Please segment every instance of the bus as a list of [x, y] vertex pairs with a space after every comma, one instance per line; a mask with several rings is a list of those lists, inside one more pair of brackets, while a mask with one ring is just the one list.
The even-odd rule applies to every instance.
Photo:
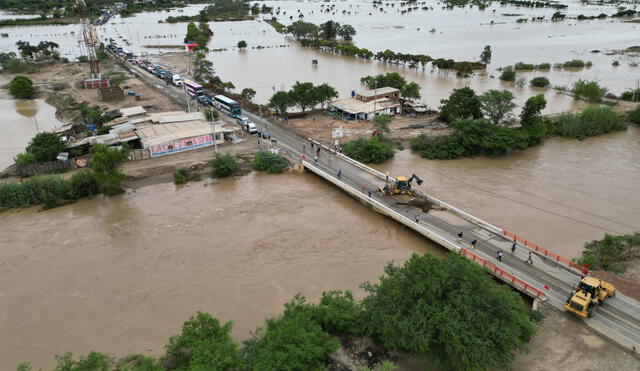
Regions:
[[212, 102], [215, 107], [216, 107], [228, 115], [232, 117], [237, 117], [241, 116], [241, 109], [240, 104], [229, 98], [225, 96], [221, 95], [215, 95]]
[[194, 97], [196, 98], [204, 95], [204, 88], [200, 85], [197, 83], [190, 80], [183, 80], [183, 87], [187, 93], [190, 97]]

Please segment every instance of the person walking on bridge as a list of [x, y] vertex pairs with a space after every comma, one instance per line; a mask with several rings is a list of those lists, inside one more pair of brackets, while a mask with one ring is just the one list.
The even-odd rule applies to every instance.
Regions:
[[529, 252], [528, 254], [528, 258], [525, 262], [525, 264], [529, 264], [533, 265], [532, 256], [532, 252]]
[[415, 223], [419, 223], [420, 218], [420, 214], [416, 214], [414, 218]]
[[462, 242], [463, 237], [463, 233], [462, 231], [457, 235], [458, 237], [458, 243]]
[[342, 172], [340, 168], [337, 173], [337, 178], [340, 179], [342, 174]]
[[497, 253], [497, 260], [501, 262], [502, 262], [502, 257], [503, 255], [502, 250], [499, 250]]
[[475, 248], [476, 246], [477, 241], [475, 238], [472, 242], [471, 240], [471, 248]]
[[513, 244], [512, 242], [511, 250], [512, 256], [515, 252], [516, 248], [516, 241], [514, 240]]

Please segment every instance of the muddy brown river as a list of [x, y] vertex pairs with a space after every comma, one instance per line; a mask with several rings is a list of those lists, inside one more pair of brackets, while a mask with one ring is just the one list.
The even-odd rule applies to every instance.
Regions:
[[[83, 354], [93, 349], [120, 356], [133, 352], [159, 356], [168, 337], [177, 332], [182, 322], [198, 310], [207, 311], [222, 320], [234, 320], [234, 338], [243, 339], [268, 316], [280, 313], [283, 303], [299, 292], [314, 300], [326, 289], [357, 289], [360, 282], [377, 279], [386, 261], [402, 262], [414, 252], [444, 254], [439, 248], [401, 226], [364, 207], [325, 182], [309, 174], [270, 176], [253, 174], [207, 186], [199, 181], [180, 188], [170, 184], [149, 185], [113, 198], [99, 197], [43, 212], [36, 208], [0, 213], [0, 298], [0, 369], [12, 369], [20, 360], [32, 360], [35, 367], [51, 367], [54, 354], [70, 351]], [[632, 127], [626, 132], [578, 141], [552, 138], [540, 146], [510, 156], [446, 161], [426, 161], [407, 151], [398, 152], [393, 160], [378, 167], [393, 174], [416, 173], [426, 180], [421, 188], [496, 225], [512, 230], [555, 252], [571, 257], [578, 254], [583, 243], [607, 233], [623, 233], [637, 230], [640, 225], [640, 202], [635, 185], [640, 184], [640, 129]]]

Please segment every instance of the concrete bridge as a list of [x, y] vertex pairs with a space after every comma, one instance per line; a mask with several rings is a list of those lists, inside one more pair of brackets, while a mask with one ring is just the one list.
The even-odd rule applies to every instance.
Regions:
[[[383, 194], [377, 190], [385, 183], [386, 175], [333, 150], [309, 138], [303, 138], [281, 126], [245, 111], [246, 115], [262, 130], [268, 132], [276, 146], [280, 146], [307, 170], [323, 178], [376, 211], [400, 223], [449, 250], [454, 251], [486, 268], [490, 274], [537, 301], [563, 311], [562, 306], [583, 276], [583, 269], [569, 260], [543, 248], [522, 237], [486, 222], [424, 192], [419, 188], [413, 190], [439, 207], [426, 212], [407, 204], [398, 202], [398, 197]], [[608, 299], [595, 316], [584, 320], [585, 325], [595, 332], [628, 350], [640, 359], [640, 303], [618, 291], [615, 297]], [[132, 66], [126, 66], [129, 70], [150, 86], [177, 100], [185, 100], [185, 95], [179, 88], [165, 85], [158, 79]], [[221, 117], [228, 122], [236, 121], [221, 112]], [[497, 261], [497, 251], [503, 251], [502, 261]], [[516, 241], [516, 252], [511, 254], [511, 244]], [[525, 263], [530, 253], [532, 257], [532, 264]], [[317, 162], [313, 160], [319, 147], [320, 151]], [[428, 189], [428, 177], [422, 189]], [[477, 240], [476, 246], [472, 248], [470, 243]], [[463, 239], [458, 238], [459, 232], [463, 232]]]

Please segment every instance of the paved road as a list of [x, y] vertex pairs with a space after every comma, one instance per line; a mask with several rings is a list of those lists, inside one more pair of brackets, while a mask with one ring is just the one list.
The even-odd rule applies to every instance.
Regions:
[[[387, 196], [377, 191], [385, 181], [361, 165], [357, 166], [326, 149], [321, 149], [306, 138], [301, 137], [284, 127], [286, 123], [275, 124], [248, 112], [243, 112], [263, 131], [268, 132], [275, 145], [284, 147], [301, 161], [306, 158], [310, 170], [320, 173], [330, 174], [333, 180], [360, 191], [366, 196], [364, 200], [370, 199], [379, 203], [405, 216], [405, 224], [416, 223], [414, 229], [424, 228], [434, 233], [444, 237], [447, 247], [455, 249], [468, 249], [483, 259], [510, 273], [546, 294], [547, 303], [559, 310], [581, 278], [580, 273], [555, 262], [528, 247], [518, 243], [515, 252], [511, 252], [511, 242], [495, 231], [446, 212], [433, 212], [426, 213], [405, 204], [399, 204], [397, 196]], [[598, 311], [595, 317], [585, 320], [586, 326], [628, 349], [640, 349], [640, 303], [619, 293], [615, 298], [610, 298]], [[181, 89], [162, 84], [160, 80], [136, 67], [132, 67], [143, 78], [159, 89], [168, 89], [178, 96], [184, 98]], [[222, 120], [235, 123], [233, 119], [221, 113]], [[469, 249], [472, 240], [478, 240], [475, 249]], [[497, 260], [498, 250], [503, 252], [502, 261]], [[524, 263], [532, 252], [532, 264]], [[457, 234], [463, 231], [463, 238], [458, 241]], [[423, 190], [429, 185], [425, 183]]]

